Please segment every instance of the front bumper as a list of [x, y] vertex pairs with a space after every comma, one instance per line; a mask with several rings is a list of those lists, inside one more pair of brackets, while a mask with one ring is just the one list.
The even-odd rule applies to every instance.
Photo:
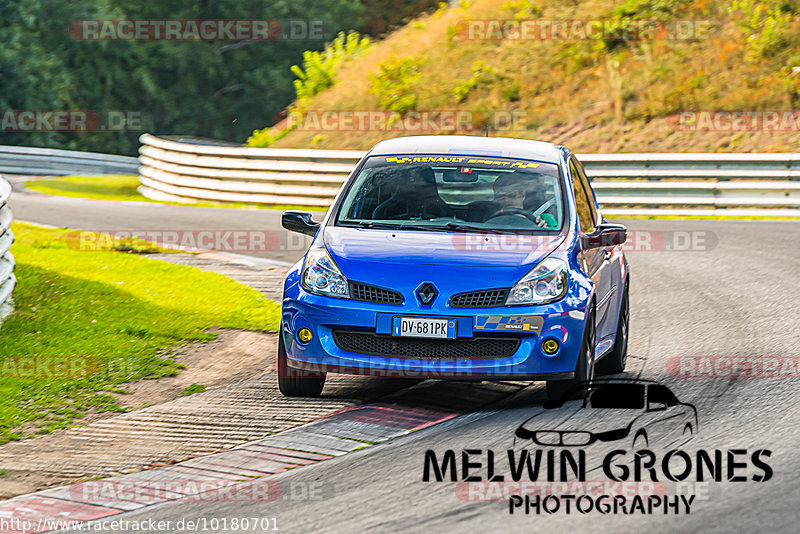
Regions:
[[[453, 308], [446, 306], [435, 309], [423, 309], [414, 302], [397, 305], [378, 304], [314, 295], [303, 290], [291, 274], [285, 285], [281, 326], [289, 366], [310, 371], [360, 375], [420, 378], [561, 380], [573, 378], [584, 330], [586, 303], [566, 298], [548, 305], [480, 308]], [[337, 332], [366, 333], [381, 337], [384, 346], [394, 340], [400, 343], [411, 338], [391, 338], [391, 321], [394, 316], [413, 316], [455, 319], [457, 323], [457, 341], [513, 338], [519, 341], [512, 353], [496, 358], [487, 353], [475, 358], [468, 350], [456, 356], [416, 352], [393, 356], [379, 355], [344, 349]], [[545, 354], [541, 347], [543, 341], [549, 338], [556, 339], [560, 346], [554, 355]], [[298, 342], [297, 333], [302, 328], [310, 329], [314, 336], [309, 343]], [[517, 325], [508, 328], [509, 322]]]

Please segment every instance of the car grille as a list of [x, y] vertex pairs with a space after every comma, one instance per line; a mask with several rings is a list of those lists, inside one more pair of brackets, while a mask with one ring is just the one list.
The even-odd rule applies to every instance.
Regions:
[[471, 292], [456, 294], [451, 297], [450, 302], [450, 307], [485, 307], [500, 306], [504, 304], [507, 298], [509, 291], [507, 287], [500, 289], [496, 289]]
[[359, 301], [375, 303], [389, 304], [398, 305], [403, 303], [403, 297], [399, 292], [359, 282], [350, 282], [350, 291], [351, 299]]
[[349, 352], [379, 356], [428, 360], [490, 359], [510, 357], [515, 353], [520, 343], [519, 338], [505, 337], [484, 337], [450, 340], [440, 339], [402, 338], [365, 332], [337, 330], [332, 333], [337, 347]]

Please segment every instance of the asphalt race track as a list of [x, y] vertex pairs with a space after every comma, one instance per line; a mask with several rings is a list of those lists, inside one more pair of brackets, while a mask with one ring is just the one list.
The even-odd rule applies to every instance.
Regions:
[[[800, 513], [797, 503], [797, 476], [800, 471], [800, 420], [797, 364], [800, 360], [800, 299], [798, 225], [794, 222], [633, 220], [625, 221], [633, 232], [628, 255], [631, 265], [631, 332], [628, 368], [633, 375], [667, 384], [680, 400], [696, 405], [700, 430], [683, 448], [690, 453], [720, 450], [723, 460], [731, 450], [746, 466], [732, 469], [745, 481], [727, 481], [732, 462], [722, 463], [721, 481], [697, 482], [694, 469], [685, 480], [695, 496], [690, 513], [633, 513], [565, 512], [564, 503], [556, 513], [524, 513], [521, 508], [510, 515], [508, 498], [492, 499], [466, 495], [460, 482], [423, 480], [426, 450], [433, 450], [440, 460], [448, 449], [454, 450], [461, 480], [461, 450], [482, 450], [470, 459], [486, 464], [487, 449], [495, 452], [498, 473], [507, 475], [506, 450], [514, 448], [514, 430], [524, 421], [543, 410], [544, 388], [538, 383], [484, 411], [467, 414], [401, 438], [274, 476], [283, 488], [319, 487], [313, 499], [303, 492], [272, 502], [172, 502], [121, 515], [127, 520], [199, 518], [274, 518], [280, 532], [392, 532], [541, 531], [555, 529], [575, 531], [670, 532], [796, 531]], [[90, 230], [118, 229], [270, 229], [278, 232], [280, 212], [269, 210], [238, 210], [110, 203], [17, 194], [10, 203], [17, 219]], [[586, 480], [608, 480], [592, 451], [587, 447], [588, 469]], [[753, 480], [764, 473], [749, 459], [755, 450], [763, 450], [772, 475], [765, 481]], [[302, 250], [275, 250], [258, 255], [288, 263], [302, 256]], [[774, 373], [758, 372], [767, 362], [776, 366]], [[548, 414], [571, 416], [566, 406]], [[659, 459], [667, 452], [656, 444], [652, 449]], [[487, 478], [486, 468], [469, 471]], [[631, 450], [631, 442], [620, 447]]]

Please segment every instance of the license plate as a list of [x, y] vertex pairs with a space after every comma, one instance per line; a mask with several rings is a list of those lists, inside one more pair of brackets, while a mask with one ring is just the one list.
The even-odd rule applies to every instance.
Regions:
[[456, 319], [421, 318], [406, 317], [393, 317], [392, 330], [392, 336], [452, 339], [456, 338], [457, 324]]

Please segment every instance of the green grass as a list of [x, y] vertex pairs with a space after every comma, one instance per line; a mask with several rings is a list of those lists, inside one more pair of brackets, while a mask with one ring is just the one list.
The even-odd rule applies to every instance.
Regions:
[[224, 202], [200, 201], [193, 203], [185, 203], [169, 202], [152, 200], [140, 194], [136, 189], [140, 185], [137, 175], [108, 175], [106, 176], [78, 176], [56, 177], [25, 181], [25, 187], [31, 191], [51, 195], [114, 201], [125, 201], [146, 202], [198, 207], [218, 207], [242, 209], [265, 209], [318, 211], [322, 208], [294, 205], [273, 205], [251, 204], [239, 202]]
[[208, 389], [204, 386], [196, 383], [192, 383], [191, 385], [182, 390], [180, 394], [187, 396], [192, 394], [205, 392]]
[[213, 327], [275, 331], [279, 318], [279, 307], [253, 290], [240, 285], [221, 275], [199, 271], [194, 268], [150, 260], [141, 255], [114, 251], [79, 251], [67, 244], [73, 232], [67, 229], [48, 229], [16, 222], [13, 229], [17, 239], [12, 249], [16, 257], [18, 285], [14, 294], [15, 309], [0, 329], [0, 443], [36, 433], [44, 433], [70, 425], [74, 420], [92, 411], [121, 411], [111, 392], [119, 392], [118, 384], [134, 380], [176, 375], [181, 367], [172, 356], [174, 346], [190, 341], [209, 341], [216, 336], [206, 331]]
[[117, 201], [132, 201], [153, 202], [137, 192], [139, 184], [137, 176], [133, 175], [108, 175], [106, 176], [71, 176], [32, 180], [26, 181], [25, 185], [27, 189], [36, 192], [53, 195], [82, 198], [88, 198]]

